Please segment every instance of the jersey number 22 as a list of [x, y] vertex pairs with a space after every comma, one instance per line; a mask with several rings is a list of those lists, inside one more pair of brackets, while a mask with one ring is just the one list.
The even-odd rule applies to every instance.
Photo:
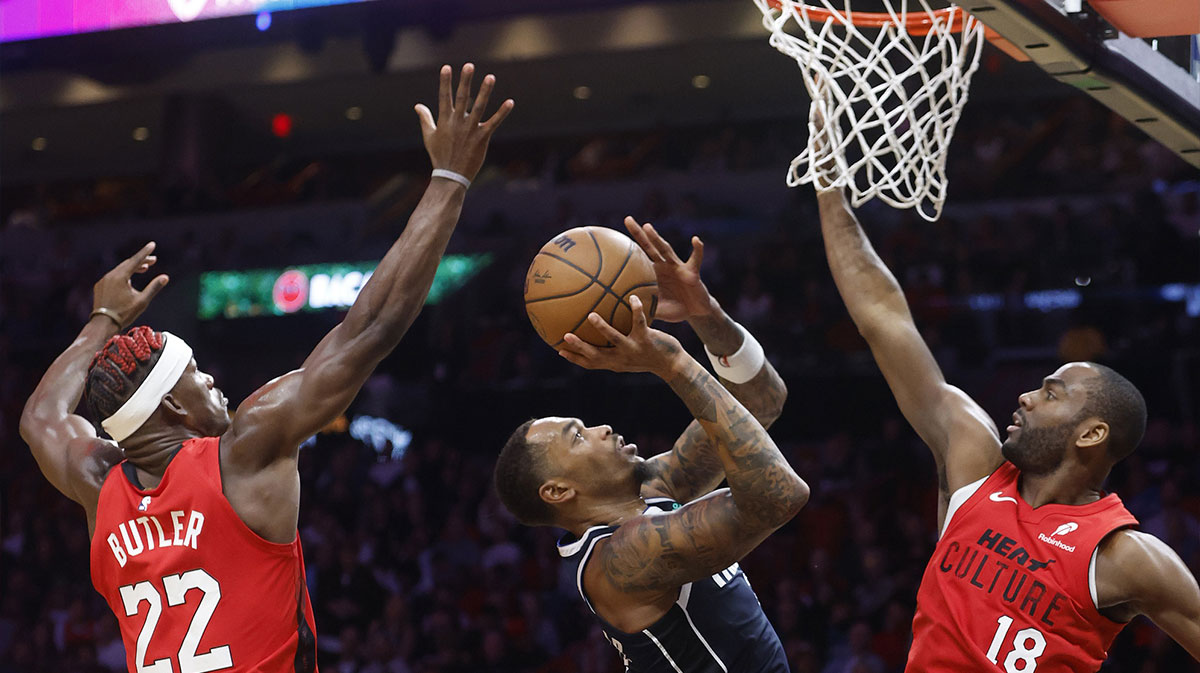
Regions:
[[[179, 673], [207, 673], [233, 667], [229, 645], [214, 647], [205, 653], [196, 653], [205, 629], [216, 608], [221, 596], [219, 583], [203, 569], [194, 569], [181, 574], [163, 576], [162, 582], [168, 608], [184, 604], [188, 590], [199, 589], [203, 595], [178, 650]], [[145, 621], [137, 639], [135, 659], [136, 673], [174, 673], [170, 658], [161, 658], [149, 664], [145, 663], [146, 652], [162, 612], [162, 596], [150, 581], [143, 581], [136, 584], [121, 586], [119, 590], [127, 618], [137, 615], [143, 602], [149, 604]]]

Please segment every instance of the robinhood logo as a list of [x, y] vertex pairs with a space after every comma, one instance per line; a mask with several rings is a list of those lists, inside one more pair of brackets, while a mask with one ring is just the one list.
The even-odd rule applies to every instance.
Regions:
[[1052, 534], [1052, 536], [1064, 536], [1078, 529], [1077, 523], [1073, 522], [1069, 522], [1059, 526]]
[[1073, 522], [1069, 522], [1061, 525], [1049, 536], [1043, 533], [1038, 534], [1039, 541], [1058, 547], [1068, 552], [1072, 552], [1076, 549], [1074, 545], [1068, 545], [1054, 536], [1064, 536], [1078, 529], [1077, 523]]
[[168, 0], [169, 6], [180, 21], [185, 22], [191, 21], [197, 17], [203, 9], [208, 0]]

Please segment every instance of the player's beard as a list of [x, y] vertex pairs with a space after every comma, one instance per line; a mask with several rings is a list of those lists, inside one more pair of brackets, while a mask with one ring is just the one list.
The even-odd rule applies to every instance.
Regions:
[[1005, 458], [1015, 465], [1023, 473], [1035, 475], [1050, 473], [1060, 465], [1065, 454], [1065, 450], [1075, 427], [1075, 423], [1071, 422], [1045, 428], [1022, 428], [1017, 437], [1010, 437], [1002, 444], [1002, 452]]
[[634, 481], [639, 488], [651, 479], [652, 475], [651, 469], [646, 461], [637, 461], [634, 465], [632, 476]]

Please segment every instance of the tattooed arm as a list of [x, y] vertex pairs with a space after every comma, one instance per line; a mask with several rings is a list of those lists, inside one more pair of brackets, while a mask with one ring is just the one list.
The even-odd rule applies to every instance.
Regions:
[[[672, 449], [647, 461], [654, 477], [647, 485], [647, 490], [661, 492], [681, 503], [689, 502], [712, 491], [725, 479], [726, 475], [714, 443], [699, 421], [693, 420], [676, 441]], [[788, 392], [784, 382], [769, 361], [764, 361], [762, 368], [750, 381], [739, 384], [720, 378], [720, 382], [758, 421], [765, 428], [769, 428], [781, 413]], [[714, 353], [724, 355], [734, 353], [741, 347], [743, 337], [735, 322], [718, 306], [712, 315], [695, 317], [687, 320], [707, 348]]]
[[[630, 234], [652, 261], [660, 291], [660, 300], [657, 318], [669, 322], [687, 321], [709, 351], [718, 355], [732, 355], [743, 346], [743, 332], [708, 291], [700, 276], [704, 247], [699, 237], [691, 237], [692, 252], [686, 262], [680, 259], [673, 249], [649, 223], [639, 224], [630, 216], [623, 221]], [[647, 466], [653, 476], [644, 489], [647, 494], [662, 493], [681, 503], [686, 503], [715, 489], [726, 476], [713, 443], [698, 421], [692, 421], [676, 441], [672, 449], [647, 461]], [[787, 394], [786, 385], [767, 360], [753, 378], [740, 384], [721, 379], [721, 383], [767, 428], [779, 417]]]
[[791, 519], [808, 500], [809, 487], [792, 469], [762, 425], [729, 391], [683, 350], [672, 336], [649, 328], [636, 297], [631, 299], [635, 322], [629, 337], [619, 334], [593, 313], [588, 320], [612, 342], [613, 348], [597, 349], [569, 334], [563, 356], [581, 366], [622, 371], [649, 371], [664, 379], [686, 405], [714, 448], [730, 487], [716, 491], [670, 513], [635, 517], [622, 525], [597, 551], [596, 562], [588, 567], [602, 569], [604, 580], [595, 583], [586, 578], [593, 596], [602, 602], [616, 594], [643, 595], [677, 591], [682, 584], [714, 574], [740, 559], [776, 529]]

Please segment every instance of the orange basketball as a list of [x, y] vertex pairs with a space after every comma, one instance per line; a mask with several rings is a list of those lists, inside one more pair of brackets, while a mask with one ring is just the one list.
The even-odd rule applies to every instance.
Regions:
[[613, 229], [590, 226], [571, 229], [557, 236], [543, 246], [534, 259], [527, 273], [524, 288], [524, 302], [530, 321], [543, 340], [556, 349], [564, 345], [563, 336], [571, 331], [588, 343], [598, 346], [607, 346], [607, 340], [585, 320], [593, 310], [623, 334], [628, 334], [633, 326], [629, 297], [635, 293], [640, 299], [648, 320], [653, 320], [658, 300], [658, 288], [652, 264], [644, 252], [631, 238]]

